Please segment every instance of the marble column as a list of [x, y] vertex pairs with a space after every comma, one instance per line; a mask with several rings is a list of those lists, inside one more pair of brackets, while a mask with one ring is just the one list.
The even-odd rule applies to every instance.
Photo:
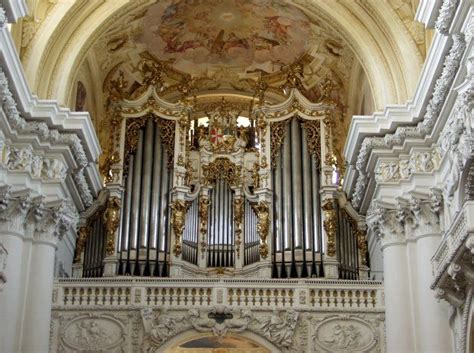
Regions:
[[439, 223], [439, 216], [437, 208], [430, 199], [421, 199], [413, 196], [410, 200], [410, 210], [414, 218], [414, 222], [412, 226], [407, 228], [407, 232], [416, 242], [415, 252], [416, 260], [416, 269], [414, 275], [415, 279], [413, 288], [415, 293], [416, 311], [417, 352], [444, 353], [452, 352], [452, 338], [450, 334], [448, 306], [444, 303], [439, 301], [435, 298], [435, 292], [430, 289], [433, 278], [431, 259], [436, 252], [441, 239]]
[[368, 213], [367, 220], [372, 234], [378, 237], [382, 244], [384, 271], [384, 285], [386, 316], [386, 325], [387, 353], [416, 353], [416, 344], [413, 317], [413, 302], [411, 292], [411, 275], [408, 261], [407, 248], [407, 244], [404, 232], [404, 226], [400, 210], [385, 208], [373, 201], [372, 211]]
[[33, 236], [28, 281], [26, 289], [26, 303], [24, 311], [22, 337], [20, 351], [26, 353], [49, 352], [49, 337], [51, 314], [55, 251], [56, 245], [66, 232], [74, 228], [78, 218], [73, 206], [65, 202], [59, 206], [52, 208], [39, 204], [35, 206], [32, 213], [33, 223]]
[[26, 258], [24, 255], [25, 249], [24, 241], [26, 229], [24, 225], [26, 215], [30, 205], [30, 195], [28, 191], [20, 196], [12, 196], [6, 186], [0, 192], [0, 242], [5, 250], [3, 257], [2, 271], [6, 282], [0, 295], [0, 317], [9, 319], [0, 320], [0, 352], [18, 352], [20, 339], [21, 317], [25, 289], [24, 286], [24, 278]]

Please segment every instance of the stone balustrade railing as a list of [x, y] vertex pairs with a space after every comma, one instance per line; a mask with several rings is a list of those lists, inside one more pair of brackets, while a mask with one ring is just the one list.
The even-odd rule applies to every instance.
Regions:
[[459, 254], [463, 249], [465, 243], [470, 234], [474, 233], [474, 221], [471, 216], [474, 212], [474, 202], [468, 201], [464, 205], [461, 211], [457, 215], [450, 227], [445, 233], [436, 253], [432, 259], [435, 276], [435, 282], [437, 282], [442, 275], [442, 274], [446, 272], [447, 268]]
[[384, 312], [383, 293], [383, 286], [381, 282], [375, 281], [307, 280], [272, 280], [216, 278], [212, 279], [148, 279], [128, 277], [109, 279], [105, 278], [93, 279], [60, 279], [55, 282], [53, 305], [54, 309], [82, 308], [99, 306], [103, 308], [110, 307], [146, 306], [157, 307], [211, 307], [219, 305], [266, 310], [281, 309], [291, 309], [308, 311], [367, 311]]

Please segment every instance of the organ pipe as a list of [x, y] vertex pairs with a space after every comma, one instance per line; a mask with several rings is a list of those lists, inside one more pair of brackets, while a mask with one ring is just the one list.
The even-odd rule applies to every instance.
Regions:
[[137, 249], [138, 236], [139, 218], [140, 205], [141, 187], [142, 158], [143, 142], [143, 132], [141, 129], [139, 132], [135, 163], [134, 164], [133, 176], [132, 199], [130, 235], [130, 249]]
[[302, 195], [302, 184], [301, 177], [302, 173], [301, 152], [302, 147], [301, 144], [301, 130], [299, 122], [297, 118], [293, 118], [291, 122], [291, 175], [292, 205], [290, 208], [293, 214], [292, 226], [293, 240], [293, 249], [298, 249], [302, 247], [302, 236], [303, 232], [302, 227], [302, 211], [303, 211], [301, 195]]
[[161, 142], [161, 138], [159, 133], [155, 127], [154, 148], [154, 152], [153, 175], [151, 195], [151, 204], [150, 227], [150, 238], [151, 242], [150, 247], [153, 249], [157, 249], [158, 245], [158, 241], [160, 228], [160, 222], [161, 218], [159, 217], [161, 188], [161, 179], [162, 175], [161, 171], [162, 167], [162, 152], [163, 150]]
[[141, 188], [142, 189], [141, 196], [139, 232], [140, 236], [140, 248], [147, 248], [148, 240], [148, 235], [150, 220], [150, 204], [151, 184], [151, 180], [153, 157], [153, 149], [154, 127], [154, 122], [148, 118], [146, 126], [144, 139], [143, 166]]

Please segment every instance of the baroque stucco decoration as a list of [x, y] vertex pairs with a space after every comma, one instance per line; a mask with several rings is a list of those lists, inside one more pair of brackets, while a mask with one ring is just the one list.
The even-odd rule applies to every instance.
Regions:
[[428, 104], [423, 119], [415, 126], [405, 126], [397, 128], [395, 132], [381, 137], [368, 137], [364, 139], [358, 154], [356, 164], [356, 169], [358, 173], [357, 181], [352, 196], [351, 203], [357, 209], [359, 209], [363, 200], [368, 180], [368, 176], [365, 169], [372, 150], [377, 149], [388, 149], [394, 146], [401, 146], [407, 137], [423, 137], [432, 131], [436, 120], [440, 112], [444, 101], [453, 81], [459, 67], [462, 56], [464, 53], [466, 45], [465, 39], [463, 34], [457, 34], [453, 36], [453, 43], [444, 63], [442, 72], [435, 85], [431, 99]]

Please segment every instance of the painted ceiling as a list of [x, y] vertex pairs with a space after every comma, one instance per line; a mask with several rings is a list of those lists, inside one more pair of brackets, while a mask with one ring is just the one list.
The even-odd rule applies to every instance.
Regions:
[[110, 72], [120, 66], [129, 82], [140, 81], [136, 74], [140, 60], [144, 57], [150, 57], [163, 63], [176, 73], [177, 81], [181, 75], [188, 75], [194, 78], [210, 78], [216, 81], [232, 81], [234, 88], [240, 84], [236, 81], [249, 78], [255, 79], [259, 75], [276, 75], [295, 62], [303, 59], [305, 66], [305, 76], [311, 76], [308, 86], [312, 86], [319, 80], [328, 76], [338, 76], [343, 81], [347, 80], [353, 56], [352, 52], [332, 30], [318, 22], [310, 20], [302, 10], [286, 1], [281, 0], [164, 0], [143, 8], [139, 8], [121, 21], [115, 24], [102, 36], [94, 47], [95, 57], [102, 72]]
[[200, 1], [178, 0], [161, 1], [150, 7], [143, 19], [143, 25], [146, 30], [137, 39], [139, 43], [145, 44], [151, 54], [163, 60], [173, 62], [174, 68], [185, 73], [202, 74], [217, 67], [224, 66], [240, 71], [249, 71], [260, 70], [270, 73], [277, 71], [284, 65], [292, 63], [308, 50], [308, 43], [306, 39], [310, 36], [311, 27], [309, 21], [303, 12], [281, 0], [204, 0]]

